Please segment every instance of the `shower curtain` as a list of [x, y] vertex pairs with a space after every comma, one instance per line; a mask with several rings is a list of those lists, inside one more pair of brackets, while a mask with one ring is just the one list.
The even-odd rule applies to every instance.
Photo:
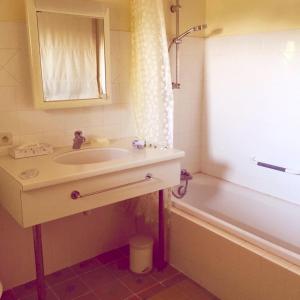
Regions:
[[[173, 107], [174, 103], [172, 87], [168, 49], [162, 0], [131, 0], [132, 42], [131, 93], [135, 112], [137, 133], [139, 138], [145, 139], [147, 144], [157, 145], [160, 148], [173, 146]], [[145, 223], [153, 225], [157, 223], [157, 193], [153, 193], [139, 198], [129, 204], [129, 210], [134, 211], [135, 215], [144, 219]], [[166, 198], [170, 200], [170, 190], [166, 192]]]
[[137, 132], [139, 137], [146, 140], [147, 144], [154, 144], [163, 147], [165, 146], [172, 147], [173, 143], [173, 96], [170, 69], [168, 50], [163, 7], [162, 0], [131, 0], [132, 22], [132, 66], [131, 79], [132, 95], [134, 106], [136, 121]]

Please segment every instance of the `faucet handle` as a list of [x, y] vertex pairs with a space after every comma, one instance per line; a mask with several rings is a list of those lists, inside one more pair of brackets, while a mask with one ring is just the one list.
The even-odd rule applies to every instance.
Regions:
[[81, 130], [77, 130], [74, 132], [74, 136], [77, 137], [81, 137], [82, 135], [82, 131]]

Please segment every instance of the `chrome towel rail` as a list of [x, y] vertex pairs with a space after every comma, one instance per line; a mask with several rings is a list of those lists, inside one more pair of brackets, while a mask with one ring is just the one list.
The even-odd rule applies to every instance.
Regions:
[[97, 191], [89, 193], [83, 194], [76, 190], [72, 191], [70, 195], [71, 199], [75, 200], [86, 197], [99, 194], [117, 189], [122, 188], [141, 183], [150, 181], [154, 179], [153, 175], [151, 173], [147, 173], [145, 177], [143, 179], [132, 182], [125, 184], [120, 185], [109, 188], [104, 189]]
[[253, 157], [254, 162], [255, 160], [256, 165], [262, 167], [270, 169], [277, 171], [286, 173], [294, 175], [300, 175], [300, 170], [294, 170], [287, 168], [275, 165], [260, 161], [257, 160], [256, 157]]

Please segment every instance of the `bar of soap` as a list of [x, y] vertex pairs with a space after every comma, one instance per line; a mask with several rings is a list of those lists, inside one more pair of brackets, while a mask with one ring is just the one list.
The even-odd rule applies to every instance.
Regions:
[[109, 146], [110, 142], [109, 143], [109, 139], [105, 138], [92, 137], [90, 141], [91, 141], [91, 144], [95, 145], [95, 144], [99, 146], [100, 147], [104, 147]]

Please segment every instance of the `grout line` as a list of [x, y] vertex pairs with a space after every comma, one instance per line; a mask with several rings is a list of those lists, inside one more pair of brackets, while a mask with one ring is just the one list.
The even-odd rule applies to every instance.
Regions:
[[[91, 293], [93, 291], [89, 291], [79, 296], [72, 299], [73, 300], [79, 299], [79, 298], [87, 295]], [[58, 298], [60, 299], [58, 300], [64, 300], [62, 299]]]
[[[112, 280], [107, 282], [107, 285], [111, 282], [115, 280], [118, 281], [130, 291], [131, 294], [127, 297], [124, 299], [126, 299], [134, 294], [134, 292], [125, 285], [123, 284], [124, 283], [120, 281], [119, 278], [115, 277]], [[80, 279], [85, 285], [86, 287], [87, 285], [88, 289], [90, 289], [90, 292], [96, 296], [97, 299], [98, 297], [95, 292], [95, 289], [91, 287], [90, 287], [80, 278]], [[111, 275], [113, 275], [112, 273]], [[105, 286], [104, 287], [105, 289]]]
[[[14, 50], [15, 52], [6, 62], [4, 65], [2, 65], [5, 69], [5, 65], [6, 67], [9, 63], [11, 61], [18, 55], [21, 50], [22, 49], [8, 49], [10, 50]], [[7, 48], [6, 50], [8, 50]]]
[[81, 276], [81, 275], [90, 273], [102, 268], [106, 268], [105, 267], [104, 265], [100, 265], [94, 269], [79, 273], [73, 270], [76, 275]]
[[79, 276], [79, 280], [89, 291], [93, 291], [94, 289], [87, 284], [86, 284], [84, 280]]
[[56, 293], [54, 290], [54, 288], [53, 290], [51, 286], [48, 286], [48, 289], [53, 293], [57, 300], [60, 300], [60, 298]]
[[[121, 283], [121, 285], [122, 285], [128, 289], [131, 293], [132, 294], [136, 293], [128, 287], [121, 279], [116, 277], [115, 279]], [[129, 297], [128, 295], [127, 299]]]
[[[160, 280], [161, 285], [165, 286], [163, 287], [169, 287], [165, 285], [165, 282], [169, 280], [174, 278], [179, 275], [183, 275], [186, 276], [184, 274], [179, 272], [179, 273], [174, 274], [171, 276], [161, 281]], [[178, 283], [176, 282], [174, 285], [175, 285]]]
[[156, 283], [148, 287], [137, 292], [137, 294], [140, 294], [150, 289], [151, 289], [157, 285], [162, 285], [160, 283]]
[[86, 284], [80, 276], [79, 275], [79, 280], [88, 290], [89, 291], [85, 294], [83, 294], [78, 297], [76, 298], [78, 298], [87, 294], [90, 293], [94, 294], [96, 297], [97, 298], [98, 298], [96, 294], [95, 294], [93, 289]]
[[[55, 287], [60, 284], [64, 283], [69, 280], [76, 278], [80, 278], [79, 277], [77, 274], [73, 274], [75, 275], [71, 277], [58, 282], [50, 285], [54, 287]], [[49, 282], [48, 284], [47, 282], [47, 286], [50, 286]]]

